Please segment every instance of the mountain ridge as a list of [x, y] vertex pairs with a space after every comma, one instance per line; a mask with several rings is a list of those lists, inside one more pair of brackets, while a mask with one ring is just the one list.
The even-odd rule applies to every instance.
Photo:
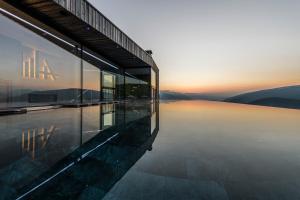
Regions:
[[223, 95], [213, 94], [195, 93], [183, 93], [172, 91], [160, 91], [160, 99], [163, 100], [206, 100], [217, 101], [221, 101], [225, 99], [227, 97], [221, 96]]
[[260, 90], [252, 92], [249, 92], [241, 94], [225, 99], [226, 102], [245, 103], [250, 103], [257, 100], [267, 98], [275, 98], [293, 99], [300, 100], [300, 85], [295, 85], [291, 86], [288, 86], [275, 88], [269, 89]]
[[256, 105], [287, 108], [300, 109], [300, 85], [294, 85], [292, 86], [288, 86], [275, 88], [256, 91], [242, 94], [231, 97], [224, 100], [225, 102], [238, 103]]

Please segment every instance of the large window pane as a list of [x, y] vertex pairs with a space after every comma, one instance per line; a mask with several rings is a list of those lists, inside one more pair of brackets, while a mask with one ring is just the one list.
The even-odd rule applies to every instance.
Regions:
[[65, 103], [78, 103], [80, 95], [80, 59], [72, 54], [45, 39], [0, 14], [0, 26], [5, 28], [0, 28], [0, 61], [0, 108], [16, 107], [38, 105]]
[[152, 68], [151, 71], [151, 95], [152, 99], [158, 98], [156, 97], [157, 93], [156, 95], [157, 91], [157, 88], [156, 83], [157, 85], [156, 80], [156, 74]]
[[151, 71], [151, 84], [153, 88], [156, 88], [156, 74], [154, 70], [152, 68]]
[[106, 73], [108, 72], [103, 72], [102, 75], [102, 94], [103, 100], [114, 100], [116, 95], [116, 76], [114, 74]]
[[146, 82], [141, 80], [126, 76], [125, 79], [125, 84], [126, 98], [129, 99], [145, 99], [149, 98], [149, 84]]
[[116, 74], [116, 99], [120, 100], [124, 99], [125, 92], [124, 89], [124, 75], [122, 75], [118, 74], [117, 76]]
[[103, 100], [114, 100], [115, 92], [115, 90], [113, 89], [103, 88], [102, 90]]
[[115, 79], [115, 75], [105, 72], [103, 72], [103, 87], [111, 88], [115, 88], [115, 82], [116, 84]]
[[99, 102], [100, 98], [100, 70], [96, 67], [87, 62], [83, 61], [83, 102], [88, 103]]

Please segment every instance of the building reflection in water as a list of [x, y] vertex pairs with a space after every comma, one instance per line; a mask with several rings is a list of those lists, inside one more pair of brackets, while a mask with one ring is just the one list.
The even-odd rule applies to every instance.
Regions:
[[30, 154], [32, 159], [34, 160], [35, 159], [36, 151], [38, 151], [40, 149], [45, 148], [46, 145], [51, 136], [54, 134], [57, 129], [54, 125], [51, 125], [50, 128], [42, 128], [24, 129], [22, 132], [22, 152], [24, 153], [28, 153]]
[[[21, 197], [41, 199], [44, 192], [51, 192], [56, 199], [56, 194], [61, 194], [63, 186], [56, 187], [61, 184], [73, 184], [77, 187], [76, 192], [72, 189], [64, 194], [66, 198], [75, 198], [74, 194], [80, 194], [92, 180], [103, 191], [102, 196], [109, 190], [146, 151], [152, 149], [152, 144], [159, 130], [158, 105], [150, 103], [127, 104], [105, 104], [94, 106], [78, 108], [63, 108], [54, 110], [33, 112], [23, 115], [0, 117], [0, 124], [0, 169], [0, 191], [4, 199], [9, 199]], [[77, 176], [69, 178], [70, 173]]]
[[115, 104], [105, 104], [102, 106], [103, 112], [101, 112], [102, 118], [101, 117], [102, 121], [101, 124], [103, 128], [107, 128], [111, 126], [115, 125]]

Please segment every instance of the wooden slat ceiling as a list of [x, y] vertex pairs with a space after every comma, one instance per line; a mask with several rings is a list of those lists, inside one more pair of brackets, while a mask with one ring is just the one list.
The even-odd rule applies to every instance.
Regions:
[[12, 4], [19, 9], [37, 19], [67, 36], [76, 41], [83, 44], [90, 49], [98, 53], [109, 60], [110, 60], [122, 67], [128, 68], [135, 67], [152, 67], [157, 69], [157, 65], [151, 66], [119, 45], [115, 42], [82, 20], [77, 17], [55, 2], [50, 0], [21, 0], [17, 1], [6, 1], [11, 4]]

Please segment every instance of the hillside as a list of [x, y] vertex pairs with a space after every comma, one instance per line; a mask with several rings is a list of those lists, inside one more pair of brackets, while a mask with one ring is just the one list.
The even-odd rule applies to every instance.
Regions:
[[297, 86], [291, 86], [276, 88], [251, 92], [243, 94], [228, 98], [225, 100], [226, 102], [241, 103], [257, 105], [261, 105], [278, 107], [293, 108], [300, 108], [300, 85], [295, 85]]
[[211, 94], [193, 93], [182, 93], [170, 91], [161, 91], [160, 94], [160, 99], [163, 100], [205, 100], [218, 101], [222, 101], [226, 98], [224, 96], [215, 94]]
[[191, 97], [188, 96], [182, 93], [180, 93], [169, 91], [164, 91], [160, 92], [160, 99], [163, 100], [191, 100]]

